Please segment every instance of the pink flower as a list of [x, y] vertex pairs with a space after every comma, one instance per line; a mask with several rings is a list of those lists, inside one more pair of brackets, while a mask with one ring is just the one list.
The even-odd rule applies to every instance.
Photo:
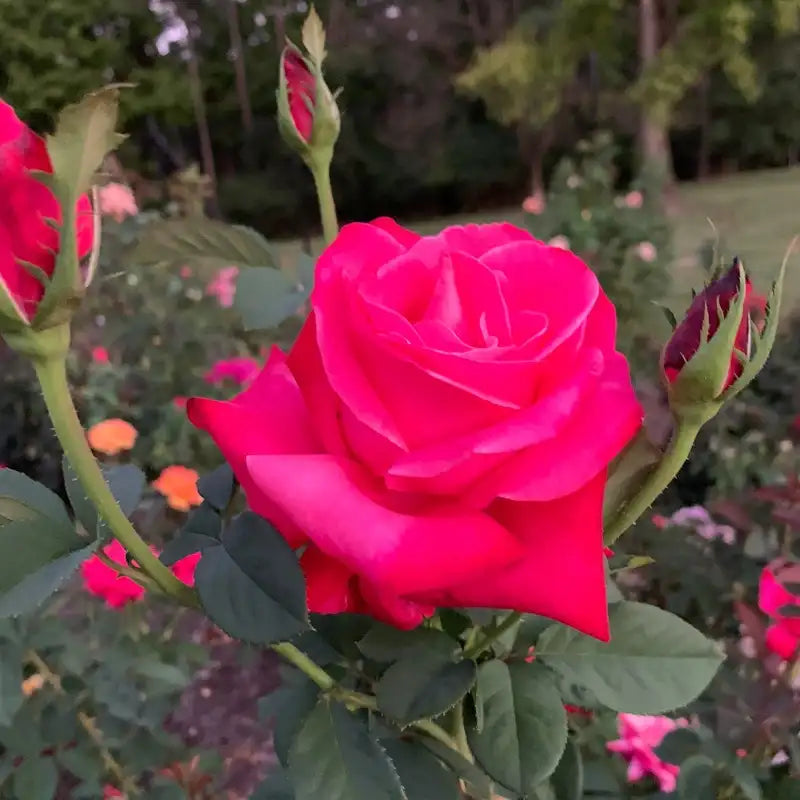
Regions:
[[607, 743], [607, 749], [620, 754], [628, 763], [627, 780], [632, 783], [641, 780], [648, 775], [652, 775], [657, 781], [662, 792], [669, 793], [676, 789], [679, 767], [662, 761], [654, 751], [661, 743], [666, 734], [680, 727], [686, 727], [689, 723], [685, 720], [675, 720], [662, 716], [643, 716], [624, 713], [619, 713], [618, 720], [619, 739]]
[[187, 265], [183, 265], [180, 269], [179, 273], [181, 278], [186, 279], [192, 276], [193, 272], [191, 267]]
[[231, 307], [234, 301], [236, 289], [236, 279], [239, 271], [236, 266], [231, 266], [220, 269], [214, 278], [206, 287], [206, 294], [216, 297], [220, 306], [227, 308]]
[[216, 362], [204, 377], [205, 381], [212, 384], [220, 384], [227, 381], [240, 386], [246, 386], [255, 378], [261, 367], [258, 361], [249, 357], [236, 357]]
[[759, 586], [759, 607], [773, 622], [766, 632], [765, 643], [768, 649], [787, 661], [792, 660], [797, 656], [800, 645], [800, 616], [789, 616], [782, 610], [788, 607], [800, 608], [800, 595], [789, 590], [786, 585], [800, 583], [800, 563], [794, 563], [784, 559], [776, 559], [763, 569]]
[[630, 209], [638, 209], [642, 207], [644, 199], [643, 195], [639, 190], [634, 190], [627, 193], [624, 197], [624, 205]]
[[194, 576], [196, 567], [201, 557], [201, 553], [196, 553], [185, 557], [177, 562], [172, 567], [172, 571], [178, 579], [189, 586], [194, 586]]
[[100, 211], [102, 215], [110, 216], [118, 222], [122, 222], [126, 217], [137, 215], [139, 210], [133, 193], [130, 188], [120, 183], [112, 182], [103, 186], [98, 189]]
[[505, 224], [455, 226], [424, 238], [385, 217], [371, 222], [346, 225], [317, 261], [311, 314], [288, 356], [276, 348], [248, 389], [226, 402], [193, 397], [186, 408], [191, 422], [212, 435], [239, 479], [252, 509], [271, 521], [293, 548], [305, 545], [301, 561], [307, 581], [309, 608], [319, 613], [363, 612], [405, 628], [415, 627], [438, 607], [480, 607], [511, 609], [552, 617], [601, 639], [609, 637], [601, 513], [607, 466], [641, 426], [642, 411], [633, 391], [628, 366], [615, 344], [616, 313], [591, 269], [574, 254], [545, 245], [520, 228]]
[[[95, 555], [83, 562], [81, 569], [85, 587], [88, 592], [103, 599], [109, 607], [119, 609], [132, 602], [140, 601], [144, 594], [144, 588], [132, 579], [121, 575]], [[173, 564], [171, 568], [178, 579], [190, 586], [194, 585], [194, 572], [201, 555], [197, 553], [188, 556]], [[115, 540], [103, 548], [103, 553], [107, 558], [123, 567], [128, 565], [125, 549], [120, 542]], [[158, 556], [158, 551], [151, 546], [151, 551]]]
[[122, 792], [110, 784], [106, 784], [103, 789], [103, 800], [111, 800], [114, 798], [125, 798]]
[[173, 398], [172, 402], [175, 407], [176, 408], [181, 410], [185, 409], [187, 404], [188, 398], [184, 396], [177, 396]]
[[665, 520], [665, 525], [685, 526], [693, 529], [700, 536], [708, 541], [711, 541], [718, 538], [723, 540], [726, 544], [731, 545], [735, 543], [735, 531], [731, 526], [715, 523], [706, 509], [701, 505], [680, 508]]
[[[120, 574], [102, 561], [96, 555], [83, 562], [81, 569], [85, 586], [88, 592], [104, 599], [107, 605], [112, 608], [121, 608], [130, 603], [140, 600], [144, 593], [144, 588], [133, 580]], [[122, 566], [127, 566], [126, 552], [121, 543], [115, 540], [103, 548], [103, 552], [106, 557]]]
[[522, 208], [527, 214], [537, 215], [541, 214], [545, 209], [545, 205], [546, 205], [544, 197], [540, 192], [525, 198], [522, 204]]
[[[53, 276], [61, 238], [56, 224], [62, 221], [61, 209], [55, 196], [42, 180], [31, 173], [38, 172], [52, 174], [53, 168], [45, 140], [34, 133], [19, 119], [11, 106], [0, 100], [0, 209], [0, 290], [6, 295], [21, 323], [28, 324], [34, 316], [45, 291], [45, 284], [21, 263], [33, 265], [49, 279]], [[77, 201], [74, 219], [78, 257], [83, 258], [92, 251], [94, 240], [94, 221], [89, 197], [84, 194]], [[92, 279], [88, 272], [84, 277], [86, 281]]]
[[314, 119], [314, 109], [317, 91], [316, 80], [302, 54], [294, 46], [287, 46], [284, 50], [281, 57], [282, 79], [287, 94], [291, 120], [297, 134], [306, 142], [310, 141], [313, 129]]
[[657, 257], [657, 250], [651, 242], [647, 241], [644, 241], [635, 246], [635, 253], [639, 259], [646, 263], [651, 263], [655, 261]]
[[109, 354], [106, 348], [101, 346], [97, 346], [92, 349], [91, 353], [92, 361], [96, 363], [103, 364], [109, 363], [110, 359]]
[[548, 246], [564, 250], [570, 250], [570, 243], [567, 237], [563, 235], [559, 234], [550, 239], [548, 242]]

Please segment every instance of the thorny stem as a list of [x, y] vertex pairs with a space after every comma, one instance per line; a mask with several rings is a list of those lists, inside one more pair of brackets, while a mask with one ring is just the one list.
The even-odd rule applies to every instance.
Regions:
[[[120, 787], [129, 795], [139, 795], [140, 791], [138, 785], [125, 771], [106, 746], [101, 731], [96, 724], [95, 720], [83, 711], [77, 711], [77, 719], [99, 751], [104, 764], [109, 773], [114, 776]], [[35, 650], [29, 650], [26, 654], [26, 660], [32, 664], [45, 681], [60, 695], [65, 695], [60, 676], [54, 672]]]
[[604, 544], [611, 545], [640, 518], [675, 477], [687, 458], [700, 429], [699, 425], [679, 423], [663, 456], [638, 491], [619, 511], [606, 527], [604, 537]]
[[178, 580], [169, 568], [154, 555], [145, 541], [141, 538], [116, 501], [87, 442], [85, 433], [73, 404], [67, 378], [64, 357], [33, 358], [33, 362], [50, 418], [63, 449], [85, 492], [116, 537], [135, 560], [143, 573], [150, 577], [161, 591], [176, 598], [182, 604], [192, 607], [199, 606], [195, 591]]
[[323, 229], [325, 244], [329, 245], [336, 237], [339, 231], [335, 203], [333, 196], [330, 178], [330, 161], [320, 160], [319, 163], [313, 162], [309, 165], [311, 170], [315, 185]]

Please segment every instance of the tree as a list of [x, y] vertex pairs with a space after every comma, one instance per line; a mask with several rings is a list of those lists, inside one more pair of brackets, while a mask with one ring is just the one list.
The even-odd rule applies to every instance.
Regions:
[[577, 78], [578, 69], [590, 53], [600, 51], [614, 36], [613, 29], [621, 4], [620, 0], [565, 0], [526, 13], [501, 40], [492, 45], [478, 49], [471, 63], [458, 77], [456, 82], [459, 89], [483, 100], [491, 116], [502, 124], [516, 128], [521, 150], [531, 172], [531, 190], [536, 195], [544, 191], [543, 161], [554, 138], [559, 113], [564, 106], [568, 90]]

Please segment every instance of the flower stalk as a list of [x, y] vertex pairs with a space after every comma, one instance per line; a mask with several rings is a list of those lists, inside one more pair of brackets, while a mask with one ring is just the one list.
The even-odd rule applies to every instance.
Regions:
[[66, 373], [66, 364], [63, 356], [47, 357], [33, 357], [32, 360], [50, 418], [63, 449], [85, 492], [113, 533], [138, 565], [141, 571], [151, 579], [160, 591], [175, 598], [184, 605], [197, 608], [198, 601], [194, 590], [177, 579], [170, 569], [155, 556], [146, 542], [141, 538], [116, 501], [90, 448], [72, 400]]

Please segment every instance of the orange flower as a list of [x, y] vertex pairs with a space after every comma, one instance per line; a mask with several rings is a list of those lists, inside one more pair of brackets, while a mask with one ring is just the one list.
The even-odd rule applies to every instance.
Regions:
[[44, 677], [36, 672], [22, 682], [22, 692], [25, 697], [30, 697], [44, 687]]
[[172, 508], [179, 511], [188, 511], [190, 507], [200, 505], [203, 500], [197, 489], [198, 474], [195, 470], [179, 465], [172, 465], [164, 469], [156, 480], [152, 484], [155, 489], [165, 496], [168, 505]]
[[110, 456], [114, 456], [131, 449], [134, 445], [138, 434], [135, 428], [129, 423], [121, 419], [113, 418], [98, 423], [90, 428], [87, 435], [89, 443], [93, 450]]

